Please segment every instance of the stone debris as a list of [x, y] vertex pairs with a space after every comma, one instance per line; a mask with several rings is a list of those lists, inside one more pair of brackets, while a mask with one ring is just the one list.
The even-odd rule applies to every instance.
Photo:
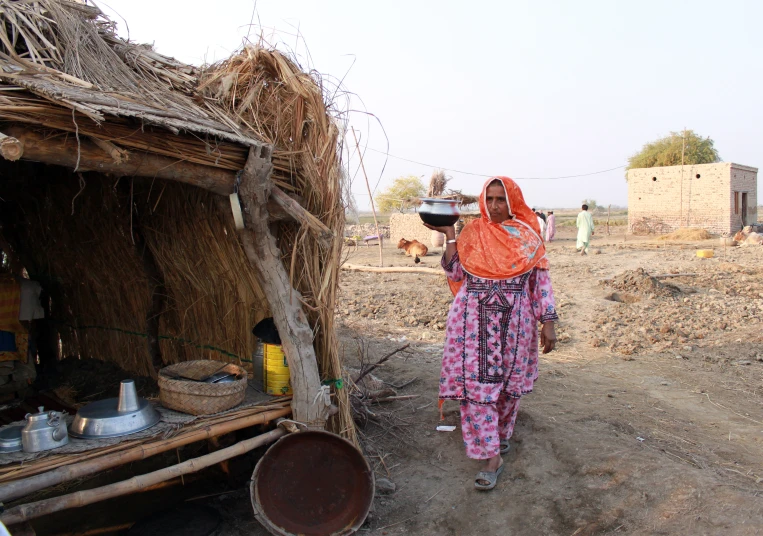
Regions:
[[605, 280], [601, 283], [608, 287], [630, 293], [636, 293], [648, 296], [653, 295], [657, 297], [674, 297], [681, 293], [680, 288], [668, 283], [664, 283], [653, 277], [642, 268], [626, 271], [611, 279]]
[[378, 478], [375, 482], [376, 492], [382, 495], [386, 495], [394, 493], [396, 490], [396, 484], [385, 478]]

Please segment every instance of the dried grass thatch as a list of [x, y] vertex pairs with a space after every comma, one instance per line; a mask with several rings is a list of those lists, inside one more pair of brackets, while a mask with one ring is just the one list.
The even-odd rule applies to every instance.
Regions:
[[[0, 1], [0, 81], [0, 125], [21, 124], [44, 130], [48, 136], [86, 136], [108, 141], [124, 152], [141, 151], [229, 171], [242, 170], [250, 145], [272, 144], [275, 184], [301, 198], [303, 206], [339, 237], [344, 224], [344, 184], [340, 171], [340, 138], [336, 112], [325, 98], [321, 81], [278, 51], [250, 46], [226, 61], [202, 71], [116, 37], [113, 24], [94, 7], [66, 0]], [[238, 240], [226, 198], [191, 186], [148, 178], [110, 179], [100, 173], [76, 173], [58, 166], [2, 161], [0, 165], [0, 232], [31, 276], [41, 281], [52, 296], [54, 317], [65, 353], [116, 361], [121, 367], [144, 375], [150, 372], [146, 329], [155, 277], [145, 265], [150, 258], [164, 283], [166, 307], [160, 318], [161, 347], [165, 363], [205, 357], [246, 363], [254, 348], [251, 326], [269, 314], [260, 286]], [[325, 380], [342, 378], [333, 321], [341, 241], [337, 239], [324, 248], [296, 223], [279, 222], [276, 236], [294, 287], [301, 292], [313, 331], [320, 372]], [[333, 429], [355, 440], [346, 390], [334, 391], [340, 410]]]
[[442, 196], [445, 191], [445, 187], [451, 178], [446, 176], [444, 170], [437, 170], [432, 173], [428, 188], [427, 197], [433, 198]]

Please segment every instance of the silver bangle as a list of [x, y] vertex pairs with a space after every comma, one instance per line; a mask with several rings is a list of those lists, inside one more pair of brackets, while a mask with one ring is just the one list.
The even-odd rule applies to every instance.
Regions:
[[450, 240], [446, 240], [446, 244], [455, 244], [456, 242], [456, 240], [454, 239]]

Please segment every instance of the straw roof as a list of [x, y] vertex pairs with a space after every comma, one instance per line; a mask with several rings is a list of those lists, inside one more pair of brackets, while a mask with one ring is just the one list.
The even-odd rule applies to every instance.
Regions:
[[[250, 146], [272, 146], [273, 182], [294, 197], [338, 237], [344, 224], [344, 185], [340, 171], [339, 131], [336, 114], [318, 78], [278, 51], [249, 46], [223, 63], [199, 69], [117, 37], [114, 24], [95, 7], [70, 0], [0, 0], [0, 105], [0, 132], [12, 127], [30, 129], [53, 148], [72, 147], [77, 154], [90, 139], [116, 159], [134, 160], [147, 154], [221, 173], [227, 183], [207, 190], [173, 181], [157, 181], [138, 170], [112, 178], [92, 170], [82, 173], [69, 163], [53, 166], [24, 161], [0, 161], [0, 248], [15, 256], [52, 297], [52, 314], [64, 353], [116, 361], [123, 368], [142, 374], [150, 373], [146, 328], [159, 288], [164, 307], [158, 322], [164, 362], [208, 358], [247, 363], [254, 349], [252, 325], [269, 314], [262, 289], [238, 239], [228, 200], [217, 194], [233, 191], [236, 174], [244, 167]], [[333, 323], [341, 241], [321, 244], [296, 222], [281, 221], [273, 228], [294, 288], [301, 292], [323, 380], [342, 378]], [[334, 429], [355, 438], [345, 392], [336, 390], [340, 413]]]
[[193, 97], [199, 73], [198, 69], [157, 53], [148, 46], [126, 42], [116, 35], [114, 26], [97, 7], [66, 0], [39, 0], [32, 2], [13, 0], [0, 0], [0, 19], [8, 30], [6, 34], [0, 33], [0, 59], [2, 63], [0, 78], [4, 84], [2, 119], [61, 127], [55, 108], [63, 108], [84, 115], [97, 124], [113, 121], [117, 118], [134, 118], [146, 125], [159, 125], [175, 133], [192, 132], [246, 145], [262, 143], [253, 133], [244, 131], [217, 108]]

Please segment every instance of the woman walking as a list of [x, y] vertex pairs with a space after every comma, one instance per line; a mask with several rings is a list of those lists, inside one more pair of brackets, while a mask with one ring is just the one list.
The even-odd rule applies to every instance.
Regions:
[[550, 352], [556, 344], [554, 323], [557, 319], [547, 260], [536, 216], [526, 204], [519, 188], [513, 180], [505, 177], [488, 179], [483, 188], [479, 201], [482, 217], [467, 224], [456, 241], [454, 227], [426, 227], [446, 234], [446, 250], [441, 262], [455, 296], [448, 315], [439, 393], [439, 399], [460, 399], [461, 425], [467, 456], [485, 462], [475, 479], [475, 487], [480, 490], [493, 489], [503, 469], [501, 454], [508, 452], [521, 396], [531, 392], [538, 375], [538, 322], [542, 323], [540, 339], [544, 354]]

